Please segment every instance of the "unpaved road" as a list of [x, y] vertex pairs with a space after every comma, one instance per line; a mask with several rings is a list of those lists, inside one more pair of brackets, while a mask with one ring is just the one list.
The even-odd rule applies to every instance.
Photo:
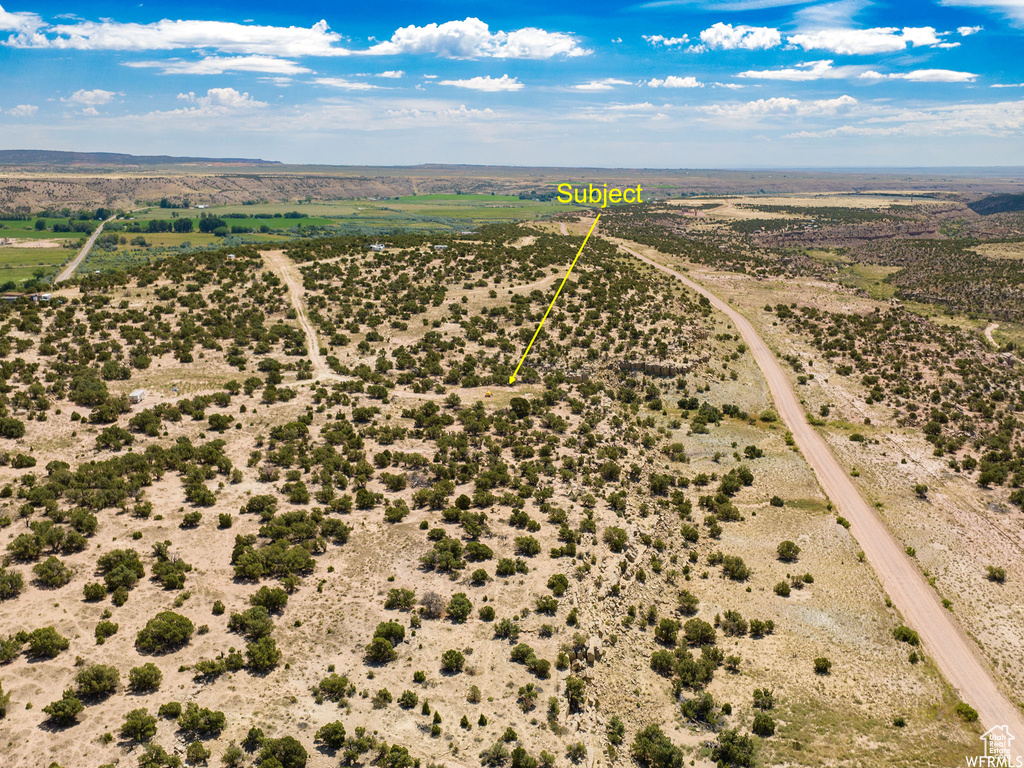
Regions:
[[1013, 766], [1016, 758], [1024, 759], [1024, 718], [1018, 709], [996, 683], [987, 665], [981, 660], [973, 643], [963, 632], [871, 506], [866, 501], [823, 439], [810, 425], [790, 382], [774, 354], [763, 341], [749, 321], [714, 294], [677, 271], [656, 262], [621, 244], [623, 250], [644, 262], [676, 278], [695, 291], [709, 299], [713, 307], [728, 316], [743, 336], [766, 380], [779, 413], [828, 497], [851, 524], [851, 530], [889, 596], [908, 624], [918, 632], [925, 649], [946, 679], [958, 692], [960, 697], [978, 711], [984, 729], [1004, 724], [1017, 737], [1011, 749]]
[[999, 323], [992, 322], [984, 330], [984, 335], [988, 341], [993, 347], [998, 348], [999, 344], [995, 340], [992, 335], [995, 330], [999, 327]]
[[89, 253], [102, 231], [105, 224], [112, 220], [113, 216], [100, 224], [87, 240], [78, 254], [73, 261], [68, 264], [58, 275], [53, 282], [57, 283], [65, 281], [71, 277], [77, 268]]
[[261, 252], [262, 259], [280, 276], [287, 286], [299, 323], [307, 338], [308, 357], [314, 368], [314, 379], [332, 379], [339, 380], [343, 378], [332, 371], [320, 351], [319, 339], [315, 328], [309, 318], [305, 303], [303, 299], [304, 293], [303, 281], [297, 265], [280, 250]]

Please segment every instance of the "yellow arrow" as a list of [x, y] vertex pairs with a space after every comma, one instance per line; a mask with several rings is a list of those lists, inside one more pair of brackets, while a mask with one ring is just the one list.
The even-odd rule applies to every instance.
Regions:
[[598, 221], [601, 214], [598, 214], [579, 249], [549, 306], [515, 370], [509, 379], [510, 385], [514, 383], [519, 370], [525, 360], [538, 336], [545, 321], [574, 267]]

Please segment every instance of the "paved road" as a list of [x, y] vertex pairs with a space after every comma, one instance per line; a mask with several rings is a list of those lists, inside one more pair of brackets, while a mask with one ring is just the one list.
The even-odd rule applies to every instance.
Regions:
[[1024, 760], [1024, 717], [996, 683], [986, 662], [981, 659], [977, 647], [963, 632], [875, 511], [865, 500], [821, 436], [809, 425], [804, 410], [779, 362], [748, 320], [711, 292], [680, 273], [654, 261], [621, 244], [623, 250], [644, 262], [676, 278], [710, 300], [713, 307], [728, 316], [744, 338], [765, 378], [780, 415], [825, 492], [842, 515], [851, 522], [851, 530], [889, 596], [908, 624], [919, 633], [925, 650], [962, 699], [978, 711], [984, 729], [1004, 724], [1016, 738], [1011, 751], [1014, 757]]
[[99, 225], [90, 236], [74, 260], [67, 265], [58, 275], [55, 279], [54, 283], [62, 282], [70, 278], [78, 267], [88, 254], [101, 233], [105, 224], [112, 220], [113, 216]]

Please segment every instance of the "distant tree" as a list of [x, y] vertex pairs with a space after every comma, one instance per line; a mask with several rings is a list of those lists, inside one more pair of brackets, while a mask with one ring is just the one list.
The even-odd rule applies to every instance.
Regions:
[[258, 760], [260, 766], [272, 764], [267, 762], [273, 760], [282, 768], [305, 768], [307, 763], [308, 755], [301, 743], [291, 736], [286, 736], [279, 739], [265, 739]]
[[186, 617], [170, 611], [164, 611], [148, 621], [145, 627], [139, 631], [135, 645], [140, 651], [152, 653], [164, 653], [176, 650], [189, 644], [195, 625]]
[[624, 529], [615, 526], [606, 528], [603, 534], [603, 539], [613, 553], [621, 553], [625, 547], [628, 539], [628, 535]]
[[442, 670], [449, 673], [458, 673], [462, 671], [465, 661], [463, 654], [457, 650], [447, 650], [442, 655], [441, 660]]
[[585, 700], [586, 684], [585, 680], [571, 676], [566, 679], [565, 692], [571, 711], [577, 711], [582, 709]]
[[801, 550], [799, 546], [791, 541], [787, 540], [780, 543], [777, 548], [777, 555], [778, 559], [784, 562], [793, 562], [797, 560]]
[[70, 582], [73, 577], [73, 571], [67, 567], [56, 557], [51, 555], [44, 561], [35, 565], [32, 570], [36, 575], [37, 579], [45, 586], [51, 588], [58, 588], [63, 586]]
[[36, 657], [54, 658], [61, 652], [67, 649], [70, 644], [69, 640], [61, 635], [52, 627], [45, 627], [31, 631], [27, 638], [29, 655]]
[[70, 688], [64, 691], [61, 699], [53, 702], [43, 708], [44, 713], [48, 714], [53, 722], [61, 726], [69, 726], [77, 721], [77, 717], [85, 707]]
[[636, 736], [629, 752], [635, 761], [645, 768], [681, 768], [684, 764], [684, 754], [681, 748], [675, 746], [656, 724], [652, 724], [640, 731]]
[[751, 728], [752, 732], [757, 735], [766, 738], [774, 735], [776, 724], [773, 718], [764, 712], [760, 712], [755, 715]]
[[814, 671], [820, 675], [825, 675], [829, 674], [833, 663], [826, 657], [819, 657], [814, 659]]
[[0, 600], [6, 600], [16, 598], [23, 591], [24, 579], [21, 573], [17, 571], [9, 571], [0, 565]]
[[465, 621], [472, 612], [472, 604], [465, 593], [456, 593], [452, 597], [448, 604], [447, 609], [448, 617], [455, 623], [461, 623]]
[[114, 693], [120, 681], [120, 673], [114, 666], [97, 664], [85, 668], [78, 672], [75, 678], [77, 696], [85, 698], [104, 698]]
[[324, 744], [327, 748], [335, 750], [342, 748], [345, 744], [346, 738], [346, 733], [344, 725], [339, 721], [334, 721], [323, 726], [316, 732], [314, 742], [320, 744]]
[[249, 669], [258, 673], [269, 672], [277, 666], [282, 656], [281, 651], [277, 648], [276, 641], [271, 637], [265, 636], [247, 645], [246, 652]]

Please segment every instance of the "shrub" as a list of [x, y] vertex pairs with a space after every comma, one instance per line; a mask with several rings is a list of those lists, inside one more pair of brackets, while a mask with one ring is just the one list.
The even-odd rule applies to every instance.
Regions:
[[919, 637], [917, 632], [904, 625], [898, 625], [893, 630], [894, 638], [899, 641], [907, 643], [913, 646], [918, 646], [920, 643]]
[[62, 726], [69, 726], [77, 721], [77, 717], [85, 707], [70, 688], [63, 692], [62, 698], [45, 706], [43, 710], [55, 724]]
[[697, 613], [699, 605], [699, 599], [687, 590], [682, 590], [679, 594], [678, 600], [679, 602], [679, 611], [685, 615], [692, 616]]
[[345, 745], [346, 733], [344, 726], [340, 721], [334, 721], [323, 726], [316, 732], [314, 742], [320, 744], [324, 744], [327, 748], [335, 750], [339, 749]]
[[283, 588], [270, 588], [264, 585], [254, 594], [249, 599], [250, 604], [255, 607], [263, 607], [268, 612], [273, 613], [282, 611], [286, 607], [288, 600], [288, 594]]
[[480, 608], [478, 612], [479, 618], [483, 621], [490, 621], [494, 620], [495, 616], [495, 611], [493, 607], [489, 605]]
[[95, 583], [85, 584], [83, 591], [84, 597], [86, 601], [93, 602], [101, 600], [107, 595], [107, 589], [103, 584]]
[[789, 597], [791, 593], [791, 588], [788, 582], [784, 581], [780, 581], [775, 585], [774, 590], [777, 595], [784, 597]]
[[992, 566], [986, 566], [987, 571], [986, 578], [990, 581], [1002, 584], [1005, 582], [1006, 576], [1006, 571], [1003, 567]]
[[451, 649], [444, 652], [441, 657], [441, 667], [443, 671], [452, 674], [458, 673], [463, 670], [465, 659], [462, 653], [457, 650]]
[[116, 623], [108, 621], [100, 621], [97, 625], [94, 632], [98, 644], [103, 644], [108, 637], [115, 635], [120, 626]]
[[169, 755], [160, 745], [150, 742], [145, 744], [143, 753], [139, 758], [138, 768], [180, 768], [181, 764], [181, 760], [175, 755]]
[[211, 750], [206, 747], [200, 741], [196, 741], [189, 744], [186, 749], [186, 761], [190, 764], [194, 764], [205, 763], [212, 754]]
[[581, 710], [585, 699], [586, 685], [586, 681], [580, 678], [571, 676], [566, 679], [565, 690], [567, 700], [570, 706], [570, 710]]
[[666, 645], [675, 646], [677, 635], [680, 628], [679, 622], [669, 618], [662, 618], [655, 630], [655, 638], [660, 642]]
[[391, 643], [384, 637], [377, 636], [372, 639], [370, 643], [366, 646], [366, 659], [370, 662], [376, 664], [385, 664], [397, 658], [397, 654], [394, 649]]
[[308, 757], [306, 750], [299, 741], [289, 735], [279, 739], [265, 739], [258, 760], [261, 765], [273, 759], [283, 768], [305, 768]]
[[177, 722], [180, 729], [188, 733], [195, 733], [207, 736], [218, 736], [225, 726], [226, 720], [224, 712], [211, 710], [207, 708], [200, 708], [196, 703], [188, 703], [185, 709], [178, 718]]
[[9, 571], [0, 565], [0, 600], [5, 600], [17, 597], [23, 589], [24, 585], [24, 579], [21, 573], [16, 571]]
[[559, 573], [551, 576], [547, 582], [547, 587], [552, 590], [555, 597], [562, 597], [568, 588], [569, 584], [567, 577], [563, 574]]
[[276, 641], [272, 637], [264, 636], [255, 641], [248, 644], [246, 649], [247, 663], [250, 670], [259, 673], [265, 673], [274, 669], [283, 655], [276, 645]]
[[819, 657], [814, 659], [813, 664], [815, 673], [821, 675], [825, 675], [829, 674], [833, 663], [826, 657]]
[[384, 606], [388, 610], [395, 609], [405, 611], [411, 610], [415, 603], [415, 593], [413, 590], [398, 588], [394, 588], [389, 590]]
[[450, 619], [456, 623], [461, 623], [465, 621], [471, 613], [472, 609], [472, 604], [465, 593], [455, 593], [452, 597], [447, 606], [447, 612]]
[[776, 724], [773, 718], [764, 712], [759, 712], [754, 718], [751, 728], [752, 732], [757, 735], [766, 738], [774, 735]]
[[774, 507], [784, 507], [784, 501], [780, 496], [775, 495], [770, 498], [770, 505]]
[[29, 655], [39, 658], [53, 658], [70, 646], [69, 640], [61, 635], [52, 627], [45, 627], [31, 631], [27, 638]]
[[35, 565], [33, 571], [40, 583], [49, 588], [58, 588], [63, 586], [70, 582], [73, 576], [73, 571], [65, 566], [57, 557], [51, 555], [44, 561]]
[[131, 689], [137, 693], [149, 692], [157, 690], [162, 682], [162, 673], [156, 665], [150, 662], [148, 662], [140, 666], [132, 668], [129, 673], [129, 685]]
[[83, 669], [77, 673], [75, 679], [77, 696], [88, 698], [102, 698], [114, 693], [120, 681], [120, 673], [115, 667], [107, 665], [93, 665]]
[[411, 709], [417, 705], [419, 700], [417, 694], [410, 690], [404, 690], [398, 700], [399, 706], [404, 709]]
[[787, 562], [796, 562], [800, 553], [800, 547], [792, 541], [787, 540], [780, 543], [777, 548], [777, 556], [780, 561]]
[[658, 725], [652, 724], [638, 732], [630, 748], [630, 756], [645, 768], [681, 768], [684, 764], [684, 754], [682, 749], [673, 744], [669, 738], [662, 732]]
[[974, 722], [978, 720], [978, 715], [977, 711], [965, 702], [960, 702], [955, 706], [955, 711], [957, 715], [967, 722]]
[[748, 736], [740, 733], [734, 729], [728, 729], [719, 732], [716, 743], [712, 750], [711, 755], [712, 760], [718, 761], [720, 765], [735, 766], [739, 768], [749, 768], [754, 765], [755, 745], [752, 739]]
[[711, 645], [715, 643], [716, 637], [716, 633], [713, 627], [706, 622], [700, 619], [693, 618], [688, 620], [683, 627], [684, 635], [688, 644], [692, 646], [696, 646]]
[[261, 605], [259, 605], [241, 612], [231, 614], [228, 624], [229, 630], [243, 635], [252, 641], [269, 635], [273, 629], [274, 625], [267, 609]]
[[774, 690], [767, 688], [759, 688], [753, 690], [753, 706], [757, 709], [766, 711], [774, 708]]
[[170, 719], [176, 719], [181, 715], [182, 707], [180, 703], [176, 702], [169, 702], [162, 705], [158, 708], [158, 716]]
[[624, 549], [628, 540], [628, 534], [624, 529], [612, 526], [605, 529], [603, 533], [603, 540], [608, 545], [612, 552], [617, 553], [621, 553]]
[[586, 745], [582, 742], [575, 742], [566, 747], [566, 755], [571, 762], [578, 763], [586, 758], [587, 752]]
[[139, 742], [148, 741], [156, 735], [156, 717], [149, 715], [148, 710], [144, 708], [130, 710], [125, 716], [120, 731], [122, 737]]
[[135, 645], [141, 652], [158, 653], [164, 653], [177, 650], [189, 643], [194, 629], [194, 623], [186, 617], [171, 611], [166, 611], [158, 614], [147, 622], [146, 626], [138, 633]]
[[133, 550], [113, 550], [99, 557], [97, 563], [98, 569], [103, 575], [108, 591], [113, 591], [120, 587], [131, 589], [144, 575], [145, 571], [137, 552]]

